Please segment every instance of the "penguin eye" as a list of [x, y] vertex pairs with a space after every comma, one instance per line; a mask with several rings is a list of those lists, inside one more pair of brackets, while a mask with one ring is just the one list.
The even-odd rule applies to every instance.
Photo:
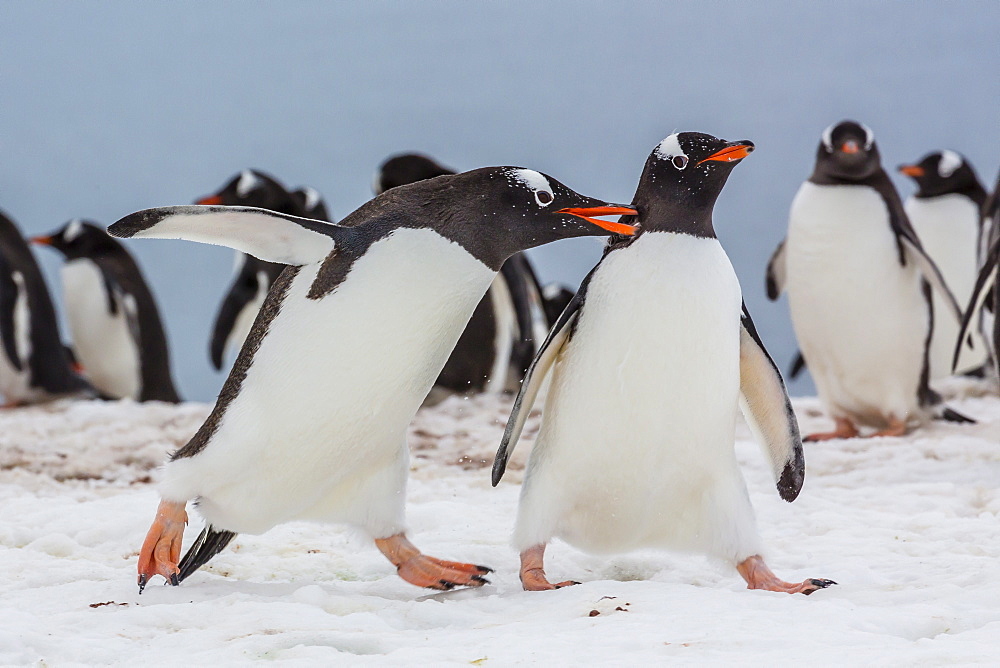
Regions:
[[683, 170], [687, 166], [688, 162], [687, 156], [681, 155], [677, 155], [672, 158], [671, 161], [674, 167], [679, 170]]
[[543, 190], [539, 190], [534, 192], [536, 201], [539, 205], [544, 207], [551, 203], [554, 199], [552, 193]]

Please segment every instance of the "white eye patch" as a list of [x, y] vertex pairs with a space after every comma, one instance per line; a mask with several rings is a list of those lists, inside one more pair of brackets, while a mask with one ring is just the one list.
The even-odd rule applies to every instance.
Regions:
[[942, 150], [938, 166], [938, 172], [941, 177], [946, 179], [953, 175], [956, 170], [962, 165], [963, 161], [961, 156], [953, 151], [947, 150]]
[[67, 226], [63, 236], [65, 242], [70, 243], [82, 234], [83, 230], [83, 222], [79, 219], [73, 219]]
[[548, 206], [554, 199], [552, 188], [548, 180], [541, 173], [528, 169], [516, 169], [508, 171], [508, 175], [514, 183], [526, 187], [533, 192], [537, 204], [542, 207]]
[[678, 134], [674, 133], [664, 139], [657, 147], [654, 152], [660, 159], [671, 161], [674, 167], [682, 171], [688, 165], [688, 157], [684, 152], [679, 143]]
[[237, 186], [237, 195], [240, 197], [245, 197], [259, 185], [260, 179], [250, 170], [244, 170], [241, 174]]

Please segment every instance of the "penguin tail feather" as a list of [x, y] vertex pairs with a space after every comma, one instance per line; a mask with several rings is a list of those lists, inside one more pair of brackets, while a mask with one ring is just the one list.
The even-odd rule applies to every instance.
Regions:
[[178, 564], [179, 572], [177, 577], [179, 582], [187, 578], [219, 553], [236, 537], [237, 533], [225, 530], [219, 531], [208, 525], [202, 531], [198, 537]]

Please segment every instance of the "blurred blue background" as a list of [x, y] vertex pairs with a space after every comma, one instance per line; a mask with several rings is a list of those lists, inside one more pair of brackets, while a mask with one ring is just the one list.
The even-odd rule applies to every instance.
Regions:
[[[716, 211], [716, 229], [740, 276], [747, 303], [771, 352], [784, 370], [796, 350], [786, 305], [766, 302], [762, 275], [770, 252], [783, 237], [791, 198], [809, 172], [820, 133], [828, 125], [849, 116], [872, 126], [888, 167], [946, 146], [964, 153], [991, 184], [1000, 164], [1000, 2], [843, 2], [416, 2], [7, 2], [0, 2], [0, 205], [30, 234], [46, 232], [77, 216], [106, 224], [141, 207], [189, 202], [214, 190], [245, 166], [269, 171], [290, 187], [307, 184], [320, 189], [338, 220], [369, 198], [373, 172], [385, 156], [402, 151], [421, 150], [458, 169], [505, 164], [527, 166], [548, 173], [586, 195], [629, 202], [647, 154], [673, 130], [700, 130], [731, 139], [752, 138], [759, 150], [735, 171]], [[172, 347], [175, 374], [185, 399], [211, 400], [224, 379], [209, 366], [207, 348], [212, 318], [230, 278], [232, 251], [185, 242], [129, 241], [160, 301]], [[543, 279], [576, 285], [600, 255], [599, 243], [576, 239], [531, 252]], [[56, 254], [39, 252], [56, 297], [60, 299]], [[812, 393], [810, 381], [793, 384], [793, 393]], [[904, 198], [913, 189], [897, 177]]]

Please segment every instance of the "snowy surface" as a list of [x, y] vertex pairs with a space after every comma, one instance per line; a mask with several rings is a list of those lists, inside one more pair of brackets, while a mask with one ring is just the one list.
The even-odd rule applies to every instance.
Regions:
[[[580, 579], [582, 585], [552, 592], [526, 593], [518, 585], [516, 556], [508, 546], [527, 447], [519, 447], [504, 483], [492, 490], [488, 469], [509, 408], [505, 398], [451, 399], [419, 414], [411, 429], [413, 461], [408, 510], [412, 538], [430, 555], [489, 564], [497, 569], [486, 588], [433, 594], [404, 583], [368, 541], [346, 527], [292, 523], [258, 536], [244, 536], [178, 588], [151, 585], [140, 598], [134, 582], [137, 551], [158, 501], [152, 481], [165, 454], [184, 442], [207, 412], [207, 406], [82, 402], [0, 412], [0, 664], [42, 665], [91, 664], [241, 664], [260, 659], [296, 664], [373, 665], [650, 664], [655, 663], [771, 665], [860, 663], [887, 665], [994, 664], [1000, 655], [1000, 530], [1000, 398], [976, 395], [970, 384], [951, 405], [982, 421], [976, 427], [941, 423], [907, 437], [807, 444], [808, 477], [801, 497], [792, 505], [778, 499], [761, 453], [740, 424], [737, 447], [775, 572], [787, 579], [828, 576], [841, 584], [808, 597], [747, 590], [732, 568], [690, 555], [648, 552], [594, 558], [557, 543], [549, 552], [547, 566], [552, 579]], [[795, 400], [804, 432], [828, 427], [814, 399]], [[202, 528], [194, 512], [185, 544]], [[525, 446], [538, 428], [535, 415], [527, 425]]]

